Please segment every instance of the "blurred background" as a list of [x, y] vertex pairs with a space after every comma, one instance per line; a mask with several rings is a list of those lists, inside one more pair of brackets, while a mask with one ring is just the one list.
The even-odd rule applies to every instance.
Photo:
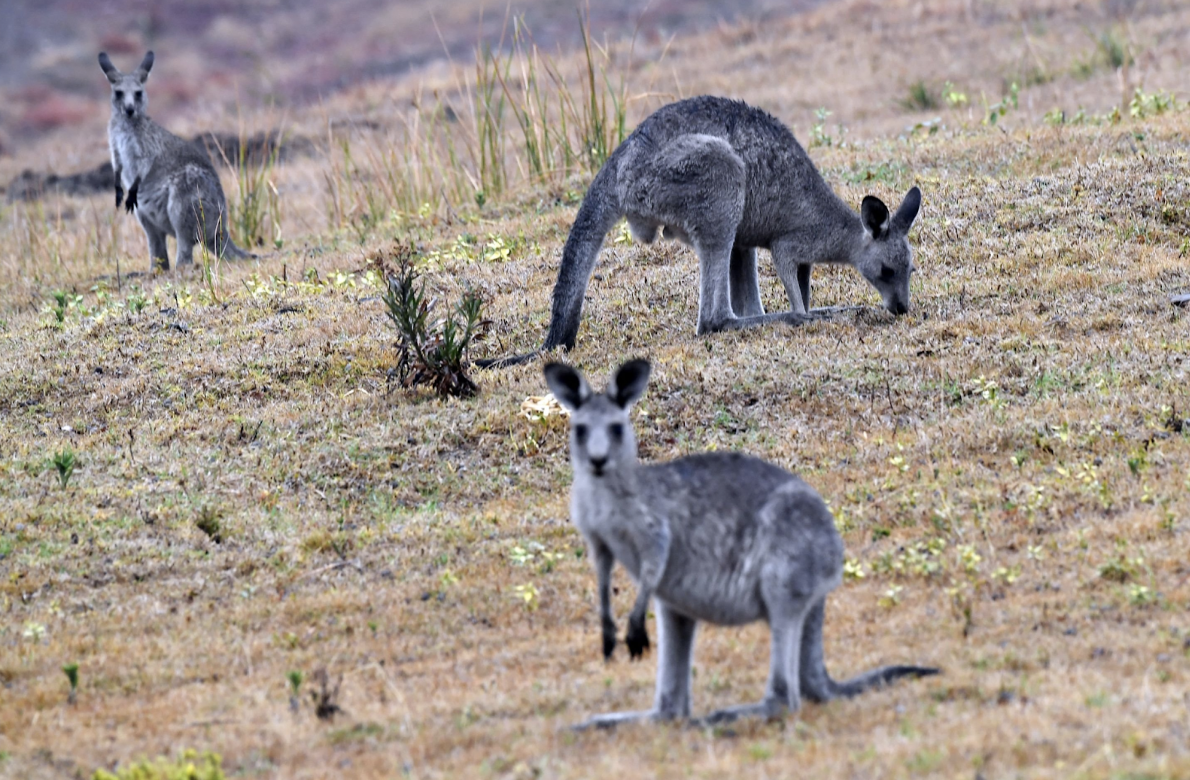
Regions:
[[[106, 50], [120, 69], [133, 69], [150, 47], [158, 55], [147, 88], [150, 116], [179, 136], [201, 140], [224, 176], [233, 237], [248, 248], [314, 252], [327, 236], [348, 235], [360, 248], [400, 232], [409, 215], [450, 221], [467, 210], [528, 197], [573, 201], [626, 132], [663, 103], [700, 93], [745, 99], [789, 125], [830, 182], [905, 188], [912, 179], [901, 143], [977, 130], [1096, 125], [1103, 143], [1142, 143], [1125, 129], [1131, 118], [1168, 111], [1190, 80], [1190, 4], [1182, 0], [619, 0], [595, 3], [531, 0], [496, 6], [483, 0], [258, 0], [45, 0], [0, 0], [0, 279], [6, 306], [36, 305], [49, 286], [86, 283], [145, 253], [139, 226], [113, 211], [106, 131], [110, 90], [95, 57]], [[860, 163], [851, 151], [875, 145], [866, 155], [876, 162]]]
[[[107, 51], [123, 70], [132, 67], [149, 47], [158, 53], [150, 94], [153, 114], [164, 118], [198, 100], [232, 108], [238, 103], [293, 108], [318, 101], [347, 87], [369, 80], [403, 77], [446, 57], [468, 57], [480, 39], [497, 44], [508, 17], [522, 17], [542, 48], [572, 48], [580, 44], [579, 4], [554, 0], [523, 0], [507, 5], [476, 0], [251, 0], [47, 0], [2, 0], [0, 36], [0, 124], [9, 154], [28, 140], [61, 127], [94, 122], [107, 117], [107, 86], [95, 62], [98, 51]], [[598, 35], [617, 39], [637, 32], [645, 42], [743, 20], [761, 21], [806, 10], [824, 0], [603, 0], [581, 9]]]

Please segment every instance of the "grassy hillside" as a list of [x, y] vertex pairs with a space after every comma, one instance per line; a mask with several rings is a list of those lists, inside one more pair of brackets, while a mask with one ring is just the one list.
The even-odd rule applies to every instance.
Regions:
[[[468, 288], [480, 291], [493, 326], [481, 354], [527, 350], [543, 338], [560, 249], [591, 171], [581, 160], [529, 176], [521, 133], [510, 114], [501, 135], [505, 185], [476, 205], [482, 189], [474, 63], [439, 64], [408, 79], [351, 89], [285, 123], [319, 145], [314, 156], [249, 172], [276, 192], [260, 260], [128, 278], [147, 267], [140, 229], [104, 196], [5, 205], [0, 238], [0, 776], [73, 777], [191, 748], [221, 754], [227, 775], [278, 777], [1187, 777], [1190, 769], [1190, 446], [1187, 318], [1168, 298], [1190, 290], [1190, 112], [1163, 97], [1190, 75], [1190, 12], [1174, 3], [1136, 3], [1126, 18], [1069, 3], [871, 3], [847, 0], [800, 17], [666, 41], [555, 56], [574, 97], [587, 63], [623, 98], [628, 126], [671, 96], [709, 91], [747, 98], [790, 123], [847, 203], [872, 192], [893, 203], [915, 182], [923, 189], [911, 314], [895, 319], [878, 310], [877, 295], [850, 269], [816, 270], [815, 303], [871, 307], [834, 322], [695, 338], [697, 260], [679, 244], [635, 245], [613, 230], [592, 283], [574, 360], [599, 381], [626, 356], [648, 355], [656, 375], [635, 419], [644, 459], [715, 449], [746, 449], [797, 471], [829, 500], [847, 545], [849, 577], [828, 604], [825, 655], [838, 678], [889, 661], [939, 664], [944, 675], [805, 710], [795, 717], [710, 732], [667, 725], [576, 736], [563, 727], [600, 711], [648, 706], [655, 662], [601, 661], [593, 573], [568, 519], [565, 420], [522, 408], [545, 391], [538, 365], [477, 374], [479, 396], [450, 400], [388, 381], [398, 356], [370, 263], [412, 243], [428, 287], [444, 307]], [[702, 630], [696, 650], [695, 711], [758, 698], [767, 672], [767, 631], [758, 627]], [[48, 160], [102, 160], [103, 124], [50, 136], [0, 161], [0, 174]], [[414, 164], [439, 177], [422, 207], [408, 208], [382, 176]], [[281, 118], [247, 109], [212, 121], [264, 129]], [[326, 669], [333, 719], [316, 717], [317, 671]], [[767, 309], [787, 306], [766, 260], [762, 285]], [[445, 129], [427, 142], [410, 128], [435, 114]], [[633, 587], [618, 571], [617, 613], [624, 621]], [[74, 704], [64, 665], [79, 664]], [[446, 138], [456, 139], [457, 158], [437, 157]], [[1129, 64], [1127, 76], [1110, 66], [1117, 48]], [[294, 707], [290, 672], [303, 674]], [[241, 207], [233, 172], [224, 184]]]

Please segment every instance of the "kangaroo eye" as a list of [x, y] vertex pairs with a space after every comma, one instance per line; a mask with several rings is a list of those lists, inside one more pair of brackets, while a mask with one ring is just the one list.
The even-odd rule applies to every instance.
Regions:
[[895, 275], [895, 269], [887, 265], [883, 265], [880, 274], [880, 278], [883, 280], [888, 281], [893, 279]]
[[584, 445], [588, 437], [588, 427], [585, 425], [579, 424], [581, 425], [576, 425], [574, 431], [576, 440], [579, 445]]
[[609, 426], [609, 433], [612, 439], [616, 442], [622, 441], [624, 432], [623, 424], [615, 423]]
[[137, 90], [134, 94], [134, 99], [138, 102], [142, 101], [143, 95], [143, 91], [142, 91]]
[[116, 90], [114, 93], [116, 99], [119, 100], [123, 100], [124, 96], [124, 92], [120, 90]]

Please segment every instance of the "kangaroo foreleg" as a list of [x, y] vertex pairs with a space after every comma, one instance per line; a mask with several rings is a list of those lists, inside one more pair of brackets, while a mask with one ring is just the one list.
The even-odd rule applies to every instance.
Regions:
[[602, 641], [602, 651], [605, 660], [609, 660], [613, 654], [616, 642], [616, 624], [612, 613], [611, 596], [611, 575], [614, 564], [614, 557], [610, 549], [600, 541], [594, 539], [590, 545], [597, 575]]

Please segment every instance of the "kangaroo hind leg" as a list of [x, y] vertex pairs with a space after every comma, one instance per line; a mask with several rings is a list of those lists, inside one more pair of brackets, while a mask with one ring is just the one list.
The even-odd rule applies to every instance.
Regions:
[[675, 611], [659, 600], [654, 603], [657, 609], [658, 648], [658, 665], [654, 711], [658, 719], [689, 718], [691, 706], [691, 682], [693, 647], [696, 625], [696, 621]]
[[730, 271], [731, 305], [735, 316], [742, 317], [764, 315], [764, 309], [760, 299], [756, 262], [756, 248], [743, 246], [737, 242], [732, 249]]
[[790, 595], [783, 583], [772, 583], [771, 587], [762, 585], [766, 602], [770, 607], [769, 619], [771, 634], [770, 670], [764, 697], [760, 702], [733, 706], [714, 711], [704, 718], [703, 722], [709, 725], [730, 722], [742, 717], [776, 718], [788, 711], [795, 712], [800, 708], [799, 667], [803, 625], [811, 604], [811, 598]]
[[724, 329], [735, 319], [730, 296], [730, 266], [735, 234], [743, 214], [746, 174], [744, 163], [727, 142], [718, 137], [689, 133], [676, 138], [621, 177], [622, 201], [654, 223], [666, 226], [666, 234], [684, 237], [693, 245], [699, 258], [700, 292], [697, 332], [702, 334]]

